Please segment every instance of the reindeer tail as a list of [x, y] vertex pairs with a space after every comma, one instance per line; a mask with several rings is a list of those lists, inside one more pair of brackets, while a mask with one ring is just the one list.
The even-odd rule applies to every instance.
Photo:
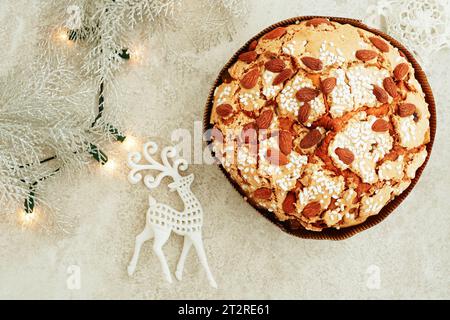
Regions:
[[157, 202], [153, 197], [149, 195], [149, 206], [152, 207], [156, 206]]

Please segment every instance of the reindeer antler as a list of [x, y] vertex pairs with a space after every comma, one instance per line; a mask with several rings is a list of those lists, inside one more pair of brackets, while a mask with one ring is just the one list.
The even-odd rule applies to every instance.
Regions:
[[[174, 158], [178, 155], [175, 147], [165, 147], [161, 152], [161, 156], [162, 164], [156, 161], [152, 156], [156, 154], [159, 146], [154, 142], [150, 141], [144, 144], [142, 153], [138, 152], [129, 153], [127, 162], [131, 170], [128, 176], [130, 183], [135, 184], [139, 182], [142, 178], [140, 171], [145, 170], [155, 170], [160, 172], [156, 177], [150, 174], [144, 175], [144, 184], [150, 189], [158, 186], [163, 178], [167, 176], [172, 177], [174, 181], [182, 177], [178, 173], [179, 170], [183, 171], [188, 168], [188, 164], [186, 160], [181, 158], [175, 159]], [[140, 164], [142, 157], [143, 154], [145, 160], [149, 164]], [[170, 159], [174, 159], [172, 165], [169, 160]]]

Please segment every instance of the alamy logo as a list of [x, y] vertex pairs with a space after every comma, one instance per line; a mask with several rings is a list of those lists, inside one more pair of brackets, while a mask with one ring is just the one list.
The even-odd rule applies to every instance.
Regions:
[[368, 277], [366, 281], [366, 285], [368, 289], [376, 290], [380, 289], [381, 281], [381, 272], [379, 266], [375, 265], [370, 265], [366, 270], [366, 274], [368, 274]]
[[79, 266], [77, 265], [70, 265], [67, 269], [67, 273], [69, 276], [67, 277], [66, 284], [68, 289], [71, 290], [79, 290], [81, 287], [81, 270]]

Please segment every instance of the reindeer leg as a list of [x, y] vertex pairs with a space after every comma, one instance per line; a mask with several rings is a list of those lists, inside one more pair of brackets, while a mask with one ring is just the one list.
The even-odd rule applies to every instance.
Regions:
[[159, 228], [155, 228], [154, 231], [155, 235], [155, 239], [153, 245], [153, 249], [160, 261], [162, 269], [166, 279], [169, 283], [172, 283], [172, 280], [167, 262], [163, 253], [162, 248], [169, 238], [170, 236], [171, 230], [167, 230]]
[[190, 236], [198, 255], [201, 264], [205, 270], [209, 282], [212, 287], [217, 288], [217, 285], [211, 272], [209, 268], [209, 267], [204, 249], [203, 244], [202, 238], [201, 231], [198, 231], [187, 235]]
[[176, 272], [175, 274], [177, 279], [180, 281], [182, 280], [182, 275], [186, 258], [192, 245], [192, 241], [190, 237], [186, 234], [184, 237], [184, 242], [182, 252], [179, 259], [177, 266]]
[[150, 225], [146, 224], [143, 231], [138, 235], [136, 237], [134, 254], [128, 266], [128, 275], [130, 276], [134, 273], [139, 256], [141, 248], [144, 242], [150, 239], [153, 235], [153, 231], [150, 226]]

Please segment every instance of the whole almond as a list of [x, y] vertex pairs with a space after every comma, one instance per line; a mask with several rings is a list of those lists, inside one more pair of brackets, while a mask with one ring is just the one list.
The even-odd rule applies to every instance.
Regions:
[[315, 99], [319, 94], [319, 92], [317, 89], [305, 87], [306, 88], [301, 88], [301, 89], [297, 91], [296, 96], [297, 100], [301, 102], [308, 102]]
[[258, 199], [260, 199], [267, 200], [271, 198], [272, 194], [272, 190], [268, 188], [264, 187], [258, 189], [253, 192], [253, 196]]
[[393, 72], [394, 76], [396, 80], [402, 80], [405, 78], [409, 71], [409, 67], [407, 63], [399, 63], [395, 68]]
[[384, 89], [388, 92], [391, 97], [395, 98], [399, 96], [398, 92], [397, 91], [397, 87], [394, 81], [391, 77], [388, 77], [383, 80], [383, 85]]
[[281, 59], [278, 58], [270, 60], [269, 61], [265, 63], [265, 68], [270, 71], [276, 73], [278, 73], [284, 70], [285, 68], [285, 62]]
[[229, 104], [222, 104], [216, 107], [216, 112], [220, 117], [225, 118], [229, 116], [233, 113], [233, 109], [231, 105]]
[[384, 89], [377, 85], [373, 85], [373, 93], [379, 102], [383, 103], [387, 103], [389, 99], [387, 92]]
[[401, 117], [407, 117], [414, 114], [416, 110], [416, 106], [414, 104], [410, 103], [403, 103], [398, 106], [398, 115]]
[[290, 131], [281, 130], [279, 133], [279, 147], [281, 152], [286, 155], [289, 155], [292, 150], [293, 146], [292, 141], [293, 143], [293, 137]]
[[258, 44], [258, 41], [257, 40], [253, 40], [250, 44], [248, 48], [249, 51], [251, 51], [255, 50]]
[[308, 203], [303, 209], [302, 214], [302, 215], [308, 218], [312, 218], [318, 215], [321, 211], [322, 210], [320, 202], [316, 201]]
[[270, 125], [272, 121], [273, 115], [273, 111], [271, 110], [264, 110], [256, 120], [256, 124], [259, 129], [267, 129]]
[[293, 120], [291, 118], [287, 117], [279, 117], [278, 120], [280, 129], [289, 131], [291, 128], [293, 124]]
[[322, 92], [326, 95], [330, 94], [333, 90], [335, 88], [337, 81], [335, 77], [330, 77], [326, 79], [325, 78], [322, 82], [321, 80], [321, 86]]
[[372, 125], [372, 130], [376, 132], [385, 132], [389, 130], [389, 123], [383, 119], [377, 119]]
[[350, 165], [354, 160], [354, 154], [349, 149], [345, 148], [336, 148], [335, 151], [336, 155], [338, 156], [341, 161], [347, 165]]
[[288, 192], [283, 202], [282, 206], [283, 210], [286, 214], [290, 214], [294, 213], [296, 209], [295, 207], [296, 197], [295, 192], [291, 191], [289, 192]]
[[322, 138], [322, 135], [318, 129], [313, 129], [306, 134], [300, 142], [300, 147], [303, 149], [308, 149], [314, 146], [319, 143]]
[[309, 117], [311, 111], [311, 107], [309, 103], [307, 102], [305, 102], [300, 108], [298, 114], [298, 121], [303, 124], [306, 123]]
[[291, 69], [287, 68], [287, 69], [282, 70], [275, 78], [272, 83], [274, 85], [278, 85], [289, 79], [293, 74], [293, 72]]
[[377, 53], [375, 51], [371, 50], [357, 50], [355, 54], [356, 58], [364, 62], [369, 61], [377, 57]]
[[273, 165], [283, 166], [289, 163], [289, 161], [286, 155], [276, 149], [268, 149], [267, 152], [267, 160]]
[[256, 60], [257, 56], [257, 55], [256, 51], [250, 51], [246, 52], [245, 52], [241, 54], [240, 54], [238, 59], [241, 61], [248, 63], [250, 63]]
[[248, 89], [252, 89], [256, 84], [258, 80], [260, 73], [259, 69], [257, 68], [253, 68], [255, 69], [252, 69], [245, 74], [241, 81], [241, 85], [245, 88]]
[[311, 26], [315, 27], [321, 24], [324, 24], [331, 25], [331, 23], [328, 19], [324, 18], [315, 18], [311, 19], [306, 22], [306, 26]]
[[369, 37], [369, 39], [374, 46], [382, 52], [389, 52], [389, 48], [388, 44], [384, 41], [377, 37]]
[[323, 68], [323, 64], [321, 60], [313, 57], [305, 56], [307, 57], [302, 57], [301, 60], [305, 66], [311, 69], [311, 70], [318, 71], [322, 69]]
[[279, 27], [267, 33], [263, 38], [263, 39], [268, 40], [275, 39], [282, 36], [286, 33], [286, 28], [282, 27]]

